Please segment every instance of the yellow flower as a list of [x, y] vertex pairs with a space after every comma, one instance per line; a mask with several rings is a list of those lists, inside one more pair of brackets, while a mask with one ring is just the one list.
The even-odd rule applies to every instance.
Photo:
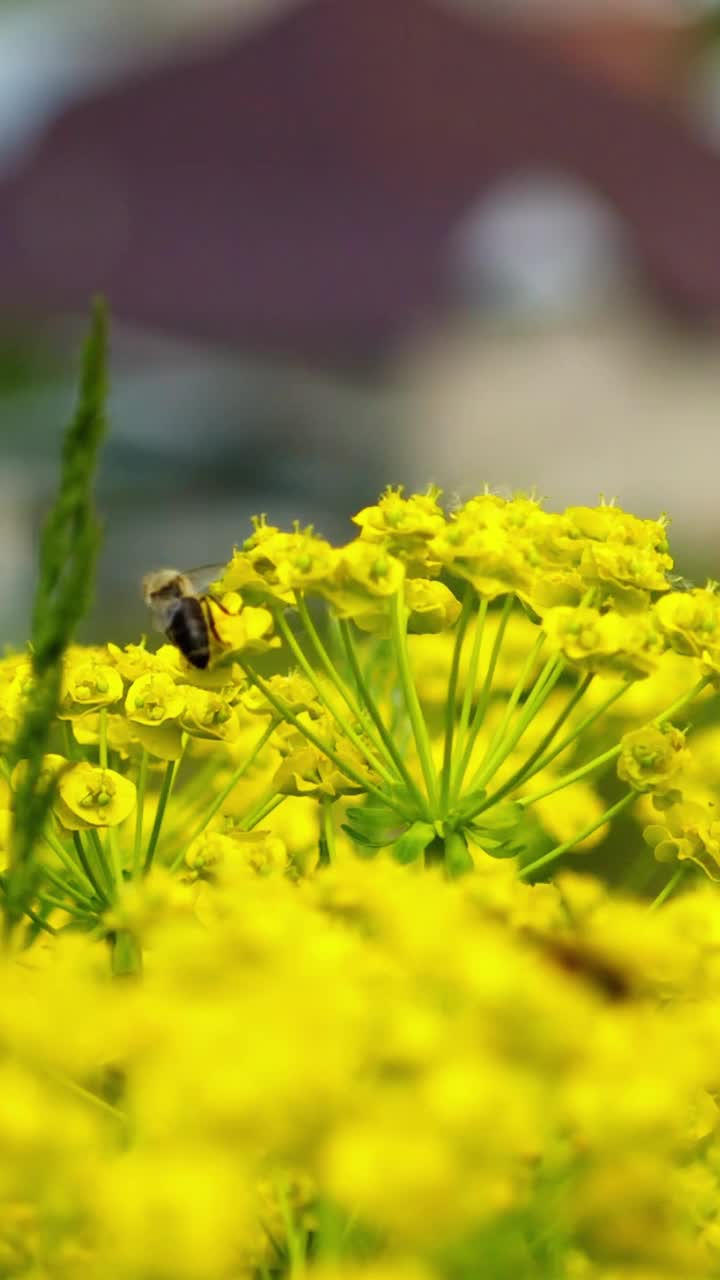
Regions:
[[61, 719], [71, 719], [93, 713], [102, 707], [107, 707], [118, 701], [123, 696], [123, 681], [119, 671], [106, 662], [66, 660], [64, 666], [60, 708], [58, 714]]
[[[46, 753], [43, 758], [39, 781], [42, 788], [46, 787], [49, 782], [57, 777], [62, 771], [70, 766], [70, 762], [63, 756], [56, 753]], [[11, 777], [12, 789], [16, 789], [27, 773], [27, 761], [21, 760], [14, 768]]]
[[361, 539], [385, 547], [388, 552], [400, 559], [411, 576], [435, 576], [440, 570], [440, 563], [429, 551], [430, 540], [442, 533], [447, 519], [439, 503], [440, 491], [432, 486], [425, 494], [415, 494], [405, 499], [402, 485], [396, 489], [388, 487], [375, 506], [365, 508], [352, 518], [361, 529]]
[[244, 832], [230, 828], [225, 831], [206, 831], [196, 838], [188, 848], [184, 861], [194, 879], [216, 879], [220, 872], [226, 877], [235, 869], [249, 870], [261, 875], [284, 870], [287, 862], [287, 852], [284, 842], [277, 836], [265, 831]]
[[508, 516], [512, 505], [493, 495], [485, 495], [469, 502], [457, 511], [442, 533], [430, 542], [430, 553], [453, 574], [470, 582], [481, 597], [490, 599], [513, 591], [526, 600], [532, 593], [536, 575], [537, 553], [528, 531], [518, 528]]
[[188, 733], [198, 738], [219, 740], [234, 742], [240, 734], [240, 728], [237, 712], [225, 699], [217, 694], [201, 689], [188, 686], [185, 692], [185, 706], [180, 717], [180, 726]]
[[187, 690], [179, 688], [169, 674], [160, 672], [143, 675], [133, 682], [128, 691], [125, 702], [125, 710], [129, 719], [143, 725], [155, 727], [170, 719], [177, 719], [185, 708]]
[[461, 607], [455, 595], [442, 583], [422, 578], [406, 579], [404, 590], [405, 604], [409, 610], [408, 631], [415, 634], [435, 633], [450, 629], [457, 620]]
[[[382, 548], [357, 540], [341, 549], [338, 564], [337, 583], [341, 588], [344, 583], [351, 589], [359, 590], [373, 598], [385, 598], [396, 594], [402, 585], [405, 573], [401, 562]], [[336, 588], [333, 584], [330, 589], [334, 597]]]
[[60, 774], [55, 811], [61, 823], [72, 831], [92, 827], [106, 827], [120, 825], [130, 814], [136, 805], [136, 788], [132, 782], [113, 770], [95, 767], [85, 761], [70, 766]]
[[172, 675], [179, 675], [181, 671], [181, 656], [175, 646], [164, 645], [155, 653], [147, 651], [144, 638], [141, 644], [129, 644], [122, 648], [112, 643], [107, 646], [109, 657], [124, 680], [131, 683], [140, 677], [153, 672], [163, 671]]
[[606, 674], [616, 673], [634, 679], [642, 678], [656, 669], [664, 649], [662, 634], [653, 626], [652, 616], [645, 614], [624, 615], [614, 611], [603, 613], [594, 608], [561, 606], [547, 610], [543, 623], [550, 645], [582, 671], [591, 673]]
[[654, 613], [660, 627], [667, 636], [673, 649], [680, 653], [703, 658], [706, 653], [715, 656], [720, 648], [720, 598], [712, 588], [702, 589], [697, 588], [687, 592], [669, 592], [654, 604]]
[[711, 880], [720, 882], [720, 820], [714, 805], [684, 800], [679, 794], [670, 805], [663, 804], [657, 821], [646, 826], [643, 831], [643, 839], [652, 848], [655, 857], [659, 862], [680, 861], [691, 861], [700, 867]]
[[258, 655], [280, 646], [280, 640], [272, 635], [273, 617], [267, 608], [243, 605], [241, 597], [234, 593], [228, 593], [222, 597], [223, 610], [217, 608], [212, 601], [208, 601], [208, 606], [212, 611], [214, 625], [221, 642], [225, 648], [233, 653], [238, 653]]
[[[315, 688], [307, 678], [295, 672], [287, 675], [280, 674], [272, 676], [266, 681], [267, 686], [278, 700], [296, 715], [303, 711], [307, 711], [312, 716], [316, 718], [322, 714], [322, 708], [318, 702]], [[241, 697], [242, 707], [252, 715], [278, 714], [259, 686], [249, 685]]]
[[623, 735], [622, 748], [617, 767], [618, 776], [639, 791], [663, 791], [670, 787], [689, 756], [683, 733], [669, 724], [658, 726], [650, 725]]

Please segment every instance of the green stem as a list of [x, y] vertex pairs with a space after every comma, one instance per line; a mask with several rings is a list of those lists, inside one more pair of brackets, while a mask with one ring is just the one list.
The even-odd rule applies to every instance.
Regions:
[[146, 851], [143, 869], [143, 875], [147, 875], [151, 868], [155, 853], [166, 808], [172, 791], [176, 772], [179, 761], [167, 761], [154, 821]]
[[250, 682], [260, 690], [282, 719], [293, 725], [300, 734], [333, 762], [341, 773], [361, 789], [375, 795], [384, 804], [400, 813], [403, 818], [412, 821], [412, 815], [392, 796], [378, 787], [339, 756], [332, 746], [321, 738], [293, 712], [289, 705], [275, 694], [264, 679], [239, 658], [238, 662]]
[[281, 794], [273, 793], [262, 802], [256, 806], [252, 811], [241, 820], [241, 830], [250, 831], [270, 813], [288, 798], [286, 794]]
[[660, 907], [671, 895], [677, 886], [684, 877], [688, 869], [687, 866], [681, 866], [675, 872], [671, 878], [657, 896], [648, 907], [648, 911], [653, 911]]
[[556, 779], [544, 789], [529, 796], [521, 797], [517, 802], [522, 808], [527, 807], [573, 784], [597, 769], [610, 762], [618, 756], [622, 749], [622, 744], [618, 743], [613, 747], [600, 754], [585, 764], [568, 773]]
[[[469, 784], [469, 790], [473, 792], [481, 790], [496, 771], [496, 761], [501, 759], [504, 740], [507, 734], [516, 708], [524, 691], [526, 682], [536, 663], [546, 638], [545, 633], [541, 632], [525, 662], [509, 698], [501, 721], [488, 747], [484, 758]], [[545, 666], [537, 678], [537, 685], [544, 683], [556, 659], [552, 658]]]
[[595, 723], [630, 687], [634, 680], [628, 680], [615, 690], [593, 711], [587, 714], [560, 743], [555, 745], [549, 753], [537, 760], [531, 774], [525, 774], [523, 781], [542, 771], [560, 755], [564, 753], [573, 743], [581, 738], [585, 731]]
[[37, 1070], [53, 1083], [71, 1092], [78, 1098], [102, 1112], [106, 1116], [119, 1124], [124, 1128], [127, 1123], [127, 1118], [116, 1108], [94, 1093], [79, 1084], [71, 1078], [49, 1068], [44, 1064], [37, 1064]]
[[385, 746], [386, 751], [392, 760], [407, 788], [425, 815], [430, 816], [426, 801], [404, 762], [403, 758], [385, 724], [359, 663], [353, 640], [349, 622], [344, 620], [339, 622], [339, 631], [350, 668], [360, 696]]
[[[23, 914], [42, 930], [47, 933], [56, 936], [59, 931], [50, 925], [37, 913], [27, 905], [23, 905]], [[7, 876], [0, 874], [0, 889], [6, 896], [7, 892]]]
[[115, 933], [112, 943], [112, 960], [111, 967], [113, 977], [133, 977], [139, 975], [142, 971], [142, 953], [141, 948], [134, 934], [127, 930], [121, 929]]
[[630, 791], [611, 807], [584, 829], [530, 864], [521, 868], [518, 873], [519, 879], [524, 879], [577, 846], [602, 826], [609, 822], [627, 807], [637, 797], [637, 792]]
[[234, 770], [229, 780], [215, 798], [202, 819], [190, 836], [186, 838], [183, 850], [176, 858], [170, 866], [170, 871], [175, 872], [184, 860], [187, 849], [205, 830], [243, 776], [247, 774], [269, 739], [277, 727], [277, 722], [271, 721], [266, 728], [243, 763]]
[[106, 842], [106, 847], [116, 888], [119, 890], [123, 887], [124, 879], [122, 860], [118, 840], [118, 833], [116, 827], [111, 827], [107, 829]]
[[537, 747], [526, 760], [497, 791], [483, 798], [479, 809], [471, 810], [474, 816], [497, 804], [520, 785], [526, 781], [537, 772], [533, 767], [540, 758], [568, 717], [584, 695], [593, 677], [589, 675], [581, 678], [573, 694]]
[[72, 902], [58, 897], [44, 891], [40, 891], [37, 896], [40, 902], [53, 908], [57, 908], [62, 910], [69, 915], [79, 920], [96, 922], [98, 913], [81, 909], [73, 906]]
[[99, 736], [99, 764], [101, 768], [108, 769], [108, 758], [107, 725], [108, 713], [106, 707], [102, 707], [99, 714], [100, 723]]
[[[489, 603], [484, 597], [480, 602], [471, 651], [456, 736], [456, 755], [463, 759], [464, 749], [469, 724], [473, 698], [477, 682], [478, 669]], [[457, 769], [453, 769], [451, 779], [451, 793], [455, 793]]]
[[441, 812], [447, 814], [450, 789], [454, 732], [455, 734], [457, 687], [463, 646], [474, 603], [474, 593], [471, 585], [467, 583], [465, 591], [461, 613], [456, 627], [445, 707], [444, 746], [441, 779]]
[[492, 693], [493, 680], [507, 625], [514, 602], [514, 595], [507, 595], [504, 601], [481, 693], [473, 715], [470, 727], [457, 770], [452, 780], [452, 795], [459, 795], [476, 740], [482, 728]]
[[73, 900], [93, 911], [97, 911], [98, 905], [97, 900], [87, 896], [77, 885], [75, 881], [67, 881], [44, 862], [43, 867], [43, 876], [60, 891], [72, 896]]
[[335, 830], [333, 815], [333, 799], [329, 797], [323, 797], [320, 802], [321, 818], [320, 829], [321, 833], [320, 846], [320, 865], [330, 865], [335, 861], [336, 853]]
[[87, 830], [87, 836], [94, 851], [96, 862], [100, 877], [105, 885], [106, 891], [105, 895], [108, 901], [113, 901], [115, 885], [108, 857], [100, 839], [98, 831], [92, 827]]
[[304, 596], [296, 591], [295, 596], [296, 605], [305, 630], [308, 636], [323, 669], [350, 711], [357, 719], [362, 720], [362, 707], [353, 697], [351, 691], [341, 677], [338, 670], [321, 638], [305, 600]]
[[408, 611], [405, 605], [402, 591], [398, 591], [391, 599], [390, 612], [391, 632], [402, 693], [412, 728], [415, 744], [420, 762], [431, 812], [437, 814], [438, 806], [437, 777], [433, 761], [428, 731], [418, 696], [410, 665], [407, 644], [406, 620]]
[[66, 756], [71, 761], [76, 761], [81, 758], [81, 754], [78, 749], [78, 745], [72, 732], [71, 721], [67, 719], [62, 719], [62, 726]]
[[559, 731], [585, 695], [594, 677], [592, 673], [579, 678], [575, 689], [565, 705], [556, 717], [551, 726], [536, 747], [508, 782], [508, 789], [511, 789], [533, 775], [536, 762], [540, 761], [544, 753], [552, 743]]
[[565, 663], [562, 658], [548, 660], [526, 702], [514, 728], [499, 743], [486, 768], [478, 779], [473, 781], [473, 789], [483, 789], [488, 781], [495, 775], [508, 757], [515, 749], [531, 723], [539, 713], [554, 689], [564, 670]]
[[[622, 743], [618, 743], [586, 764], [557, 780], [541, 792], [519, 799], [518, 804], [525, 807], [565, 787], [570, 785], [619, 755], [622, 749]], [[695, 686], [677, 699], [664, 711], [649, 722], [658, 727], [668, 720], [680, 709], [700, 693], [709, 682], [709, 677], [703, 677]], [[569, 741], [578, 736], [581, 727], [577, 728]], [[537, 771], [545, 767], [546, 761], [541, 761]]]
[[[78, 866], [78, 862], [47, 827], [43, 835], [44, 841], [55, 854], [64, 867], [70, 877], [68, 884], [72, 885], [73, 891], [77, 896], [85, 893], [84, 885], [93, 890], [93, 885], [83, 868]], [[44, 870], [47, 871], [47, 867], [44, 863]]]
[[102, 885], [102, 877], [92, 865], [89, 857], [86, 851], [79, 831], [72, 831], [72, 837], [78, 860], [88, 880], [103, 904], [106, 905], [108, 901], [107, 893]]
[[142, 858], [142, 843], [145, 799], [149, 758], [147, 750], [143, 747], [140, 761], [137, 785], [137, 794], [132, 869], [132, 879], [137, 878], [140, 874]]
[[[389, 787], [397, 785], [397, 779], [390, 774], [382, 763], [345, 718], [343, 713], [338, 714], [337, 707], [332, 703], [323, 689], [312, 666], [308, 661], [282, 613], [277, 612], [275, 616], [278, 627], [306, 676], [312, 685], [323, 707], [336, 722], [342, 732], [353, 744], [360, 754]], [[360, 712], [349, 704], [353, 715], [361, 719]]]

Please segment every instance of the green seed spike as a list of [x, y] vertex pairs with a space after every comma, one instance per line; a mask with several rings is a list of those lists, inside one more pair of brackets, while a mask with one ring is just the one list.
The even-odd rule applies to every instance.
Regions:
[[39, 573], [33, 611], [31, 647], [33, 679], [12, 753], [13, 761], [25, 760], [29, 764], [15, 793], [10, 865], [4, 895], [5, 934], [8, 938], [31, 904], [39, 873], [31, 855], [43, 831], [53, 797], [53, 782], [41, 783], [42, 758], [47, 751], [51, 727], [59, 705], [63, 655], [88, 608], [101, 532], [93, 510], [92, 488], [99, 449], [104, 435], [107, 376], [107, 311], [103, 299], [96, 299], [93, 306], [90, 330], [84, 349], [77, 407], [65, 433], [62, 452], [60, 488], [55, 502], [46, 519], [41, 538]]

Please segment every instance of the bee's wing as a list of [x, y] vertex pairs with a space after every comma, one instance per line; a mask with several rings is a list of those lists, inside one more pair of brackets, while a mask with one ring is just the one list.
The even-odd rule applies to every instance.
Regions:
[[201, 566], [190, 570], [183, 570], [183, 576], [187, 578], [196, 594], [201, 595], [205, 594], [211, 584], [222, 576], [227, 566], [226, 562], [218, 564]]

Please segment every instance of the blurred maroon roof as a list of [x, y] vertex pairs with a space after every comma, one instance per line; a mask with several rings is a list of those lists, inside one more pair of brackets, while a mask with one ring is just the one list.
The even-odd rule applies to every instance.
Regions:
[[375, 352], [442, 304], [448, 237], [465, 212], [499, 178], [522, 170], [566, 172], [590, 183], [624, 215], [641, 264], [658, 291], [678, 307], [705, 316], [720, 313], [720, 160], [672, 113], [583, 74], [516, 32], [464, 16], [430, 0], [315, 0], [232, 40], [197, 51], [190, 59], [143, 70], [67, 110], [50, 128], [20, 170], [0, 181], [0, 306], [5, 315], [84, 311], [90, 293], [104, 290], [117, 317], [177, 334], [257, 349], [332, 358]]

